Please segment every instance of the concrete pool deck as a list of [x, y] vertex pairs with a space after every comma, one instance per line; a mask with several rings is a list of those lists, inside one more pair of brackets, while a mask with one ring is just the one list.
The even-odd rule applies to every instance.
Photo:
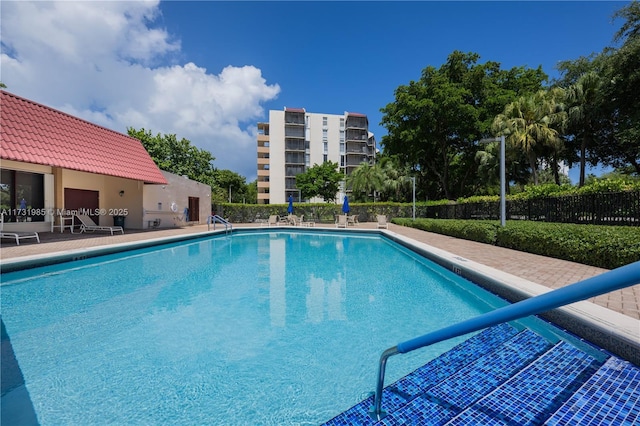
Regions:
[[[488, 275], [493, 281], [507, 283], [519, 298], [532, 296], [595, 276], [608, 270], [604, 269], [455, 238], [401, 226], [389, 224], [388, 233], [398, 239], [406, 241], [410, 244], [414, 242], [426, 250], [434, 252], [457, 268]], [[127, 230], [124, 235], [109, 235], [104, 233], [78, 234], [40, 232], [41, 243], [26, 241], [17, 246], [13, 241], [3, 240], [0, 250], [0, 262], [6, 264], [45, 257], [57, 253], [81, 255], [83, 251], [109, 247], [125, 246], [157, 239], [178, 238], [207, 232], [207, 224], [177, 228], [143, 231]], [[587, 321], [580, 328], [594, 325], [594, 321], [600, 325], [601, 339], [610, 333], [621, 333], [635, 348], [640, 347], [640, 284], [574, 304], [562, 309]], [[352, 229], [377, 229], [377, 223], [361, 223]], [[255, 228], [258, 224], [233, 224], [234, 228]], [[317, 224], [316, 227], [337, 230], [333, 224]]]

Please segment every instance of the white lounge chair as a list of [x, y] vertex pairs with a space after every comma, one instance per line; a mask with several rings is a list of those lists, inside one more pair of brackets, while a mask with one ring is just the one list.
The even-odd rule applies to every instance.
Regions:
[[388, 229], [388, 224], [386, 215], [377, 215], [377, 227], [380, 228], [384, 228]]
[[262, 222], [261, 226], [267, 226], [271, 227], [272, 226], [276, 226], [279, 224], [280, 218], [278, 215], [270, 215], [267, 221], [268, 222]]
[[39, 244], [40, 242], [39, 236], [37, 232], [24, 232], [18, 231], [10, 232], [4, 231], [4, 214], [0, 214], [1, 219], [0, 220], [0, 238], [5, 238], [14, 239], [17, 245], [19, 245], [21, 239], [36, 239]]
[[79, 214], [75, 216], [81, 223], [80, 229], [80, 233], [84, 232], [105, 231], [109, 231], [113, 236], [114, 231], [120, 231], [123, 235], [125, 230], [120, 226], [104, 226], [98, 225], [88, 216]]
[[339, 215], [337, 216], [336, 227], [339, 228], [347, 228], [347, 215]]

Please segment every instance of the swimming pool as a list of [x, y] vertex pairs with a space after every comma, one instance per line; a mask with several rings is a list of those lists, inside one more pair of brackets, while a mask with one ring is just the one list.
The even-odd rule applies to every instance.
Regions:
[[[13, 382], [2, 389], [2, 419], [19, 416], [45, 424], [319, 424], [363, 399], [374, 385], [379, 352], [393, 344], [505, 305], [503, 301], [407, 249], [379, 235], [352, 235], [342, 232], [246, 232], [160, 246], [2, 275], [3, 351], [8, 341], [17, 361], [11, 366], [3, 355], [3, 377], [8, 370]], [[403, 356], [388, 366], [387, 382], [396, 380], [464, 339], [459, 338]]]

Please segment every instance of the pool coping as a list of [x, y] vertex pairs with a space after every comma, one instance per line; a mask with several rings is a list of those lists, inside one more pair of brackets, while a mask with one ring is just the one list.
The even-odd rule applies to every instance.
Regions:
[[[369, 229], [299, 228], [289, 226], [245, 227], [232, 230], [231, 234], [248, 232], [282, 230], [304, 232], [321, 232], [382, 235], [469, 280], [483, 288], [513, 303], [551, 291], [550, 288], [462, 257], [385, 229]], [[541, 314], [541, 317], [570, 332], [624, 359], [640, 366], [640, 320], [638, 320], [590, 302], [582, 301]], [[0, 272], [4, 273], [88, 258], [160, 245], [227, 234], [227, 230], [210, 230], [188, 234], [155, 238], [139, 241], [60, 251], [51, 253], [13, 258], [0, 262]]]

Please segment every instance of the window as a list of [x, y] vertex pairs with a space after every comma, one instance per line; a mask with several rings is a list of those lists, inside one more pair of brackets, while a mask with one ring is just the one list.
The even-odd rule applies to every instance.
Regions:
[[324, 117], [323, 116], [322, 121], [323, 126], [327, 126], [328, 122], [328, 118], [326, 117]]
[[12, 170], [3, 169], [1, 172], [0, 183], [0, 210], [6, 214], [5, 221], [29, 221], [40, 222], [44, 221], [44, 176], [40, 174], [23, 172]]
[[342, 153], [342, 155], [345, 151], [345, 144], [346, 143], [342, 142], [340, 144], [340, 153]]
[[325, 162], [325, 164], [328, 160], [328, 154], [323, 154], [323, 162]]
[[324, 153], [328, 153], [328, 142], [323, 142], [323, 151]]

